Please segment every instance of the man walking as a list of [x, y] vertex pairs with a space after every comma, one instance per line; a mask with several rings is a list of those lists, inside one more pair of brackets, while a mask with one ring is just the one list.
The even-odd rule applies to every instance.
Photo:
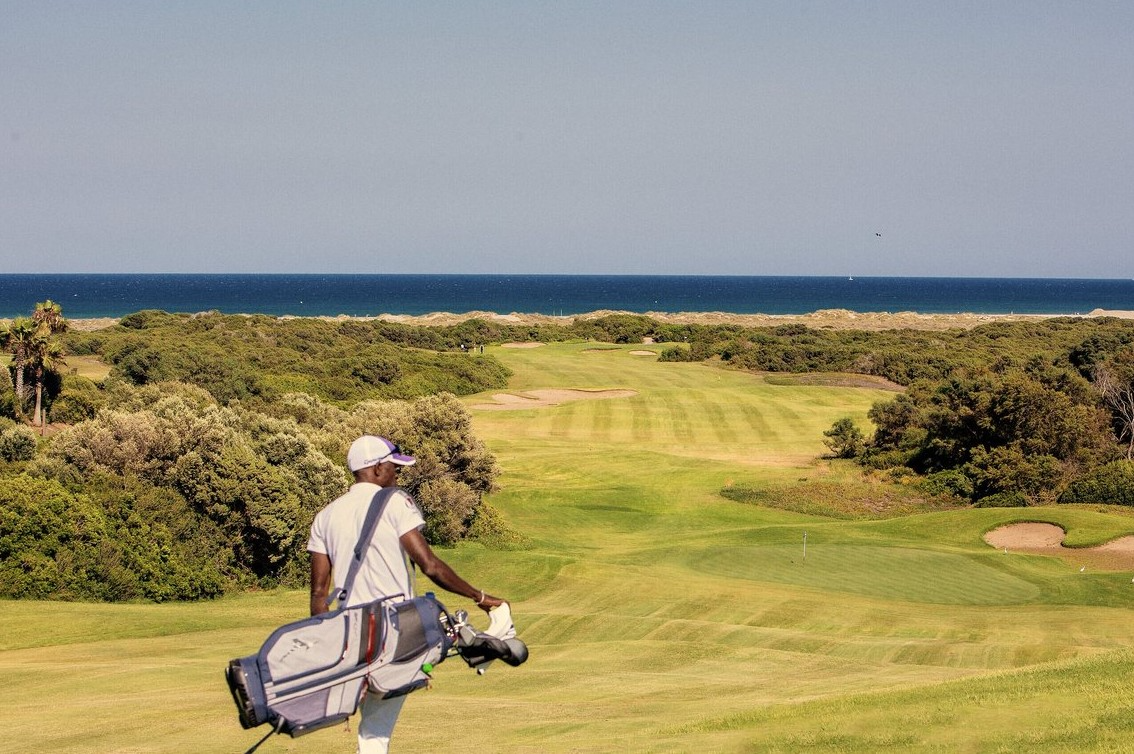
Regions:
[[[327, 598], [333, 588], [337, 591], [342, 588], [371, 501], [379, 489], [395, 485], [398, 468], [415, 464], [415, 458], [401, 453], [397, 445], [384, 438], [366, 434], [353, 442], [347, 456], [348, 469], [354, 474], [354, 482], [348, 491], [321, 510], [313, 521], [307, 548], [311, 555], [310, 614], [315, 615], [328, 611]], [[389, 499], [372, 537], [345, 607], [399, 595], [406, 599], [413, 597], [414, 581], [407, 557], [430, 579], [441, 588], [470, 599], [487, 612], [505, 601], [473, 587], [432, 551], [422, 532], [424, 520], [413, 499], [400, 490]], [[368, 692], [362, 703], [358, 733], [360, 754], [383, 754], [388, 751], [390, 738], [406, 696], [385, 699]]]

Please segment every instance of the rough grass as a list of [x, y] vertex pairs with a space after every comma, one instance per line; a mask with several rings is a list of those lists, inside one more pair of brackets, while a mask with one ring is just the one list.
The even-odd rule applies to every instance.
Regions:
[[109, 374], [111, 370], [110, 366], [96, 356], [86, 355], [68, 355], [66, 359], [66, 371], [97, 381], [105, 379]]
[[931, 511], [955, 509], [962, 506], [961, 501], [945, 496], [932, 496], [912, 485], [895, 484], [876, 472], [866, 472], [848, 460], [819, 463], [809, 472], [787, 481], [757, 480], [751, 482], [729, 483], [720, 491], [723, 496], [733, 501], [840, 519], [887, 518]]
[[[633, 356], [634, 347], [589, 352], [586, 344], [556, 344], [537, 349], [496, 349], [515, 375], [509, 390], [633, 388], [636, 397], [519, 411], [473, 412], [476, 429], [498, 456], [504, 473], [491, 503], [528, 541], [526, 549], [492, 550], [472, 543], [442, 553], [477, 585], [511, 599], [521, 636], [531, 645], [532, 659], [522, 668], [495, 667], [479, 678], [454, 659], [437, 670], [435, 690], [411, 697], [396, 732], [396, 752], [430, 752], [447, 745], [503, 752], [1122, 751], [1130, 739], [1134, 588], [1130, 574], [1083, 574], [1056, 559], [997, 552], [980, 541], [984, 531], [1014, 520], [1047, 520], [1065, 527], [1070, 541], [1089, 545], [1134, 530], [1134, 518], [1106, 507], [932, 510], [913, 497], [878, 514], [859, 510], [876, 494], [907, 498], [841, 466], [821, 462], [823, 431], [844, 415], [863, 422], [870, 404], [891, 392], [827, 385], [770, 385], [758, 377], [692, 364], [668, 364]], [[303, 614], [307, 599], [300, 592], [270, 592], [193, 605], [75, 605], [5, 602], [0, 624], [0, 688], [11, 701], [1, 751], [148, 752], [245, 750], [263, 731], [241, 731], [220, 674], [227, 659], [252, 652], [275, 625]], [[354, 752], [353, 733], [340, 729], [266, 743], [264, 752]], [[774, 497], [737, 503], [718, 494], [728, 486], [766, 491]], [[815, 501], [804, 510], [781, 504], [793, 494]], [[470, 606], [443, 594], [451, 608]]]

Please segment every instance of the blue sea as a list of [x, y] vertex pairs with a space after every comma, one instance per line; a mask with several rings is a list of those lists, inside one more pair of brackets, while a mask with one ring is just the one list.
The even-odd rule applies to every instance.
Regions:
[[68, 318], [118, 317], [147, 308], [186, 313], [214, 310], [226, 313], [313, 316], [487, 312], [568, 315], [608, 309], [635, 312], [706, 312], [802, 314], [824, 309], [844, 309], [861, 312], [1085, 314], [1095, 309], [1134, 310], [1134, 279], [1077, 279], [730, 276], [485, 275], [160, 274], [0, 274], [0, 318], [30, 314], [36, 302], [51, 299], [61, 304]]

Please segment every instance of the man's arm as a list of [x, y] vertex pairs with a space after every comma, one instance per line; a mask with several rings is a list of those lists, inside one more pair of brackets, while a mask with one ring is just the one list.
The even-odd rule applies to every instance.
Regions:
[[311, 559], [310, 594], [310, 615], [315, 616], [328, 611], [327, 599], [331, 586], [331, 562], [329, 556], [322, 553], [310, 552]]
[[456, 573], [452, 568], [435, 554], [419, 529], [413, 529], [400, 537], [400, 542], [413, 561], [430, 580], [447, 591], [469, 598], [485, 611], [503, 604], [504, 600], [495, 597], [473, 587]]

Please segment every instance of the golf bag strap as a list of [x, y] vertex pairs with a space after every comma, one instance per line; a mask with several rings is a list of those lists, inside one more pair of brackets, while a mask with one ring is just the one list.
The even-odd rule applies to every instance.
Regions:
[[342, 588], [336, 592], [331, 593], [326, 600], [329, 607], [337, 598], [341, 607], [345, 605], [351, 588], [365, 558], [366, 553], [383, 512], [389, 500], [400, 488], [396, 486], [392, 486], [381, 489], [374, 495], [364, 521], [358, 542], [354, 550], [350, 566]]

